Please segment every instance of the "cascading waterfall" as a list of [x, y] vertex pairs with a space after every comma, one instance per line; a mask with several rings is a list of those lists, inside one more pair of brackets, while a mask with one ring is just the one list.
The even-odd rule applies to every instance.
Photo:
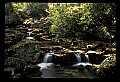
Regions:
[[30, 37], [31, 36], [31, 32], [27, 32], [27, 36]]
[[89, 54], [88, 56], [85, 52], [85, 54], [75, 54], [76, 57], [78, 62], [77, 63], [72, 65], [73, 67], [77, 67], [81, 65], [85, 67], [85, 66], [89, 65], [89, 66], [93, 65], [89, 62]]
[[89, 57], [86, 53], [82, 58], [80, 54], [75, 54], [75, 56], [78, 62], [79, 63], [84, 61], [85, 62], [89, 62]]
[[86, 62], [89, 62], [89, 55], [85, 54], [86, 60]]
[[[64, 71], [59, 69], [61, 68], [56, 68], [56, 64], [52, 63], [52, 57], [54, 53], [51, 51], [50, 52], [50, 53], [45, 54], [45, 56], [43, 58], [43, 62], [38, 64], [39, 67], [41, 67], [40, 70], [42, 73], [42, 77], [45, 78], [50, 78], [48, 77], [53, 78], [56, 77], [54, 78], [59, 77], [70, 77], [67, 73], [67, 75], [63, 72]], [[86, 60], [86, 59], [90, 58], [88, 57], [89, 56], [85, 54], [84, 56], [84, 53], [81, 57], [81, 54], [75, 54], [75, 55], [77, 59], [77, 61], [78, 63], [72, 65], [73, 67], [77, 67], [78, 70], [78, 66], [83, 65], [84, 68], [89, 65], [93, 65], [88, 62], [87, 61], [88, 61], [90, 60]], [[85, 61], [87, 62], [82, 62], [81, 59], [83, 55], [83, 59], [85, 59], [85, 60]], [[82, 70], [84, 71], [87, 69]], [[79, 69], [80, 71], [80, 68]]]
[[44, 56], [43, 63], [51, 63], [52, 59], [52, 55], [48, 53]]
[[81, 56], [79, 54], [75, 54], [76, 57], [79, 64], [81, 61]]
[[43, 61], [43, 62], [38, 64], [39, 67], [41, 67], [40, 70], [41, 71], [45, 69], [49, 69], [50, 67], [54, 66], [54, 63], [52, 63], [52, 55], [55, 53], [48, 53], [44, 56]]
[[33, 32], [27, 32], [27, 36], [26, 39], [29, 39], [27, 40], [32, 39], [34, 38], [32, 36], [31, 38], [31, 33]]

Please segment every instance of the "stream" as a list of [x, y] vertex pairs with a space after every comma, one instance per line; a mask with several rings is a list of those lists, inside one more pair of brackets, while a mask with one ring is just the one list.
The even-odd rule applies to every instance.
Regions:
[[57, 67], [54, 65], [56, 64], [50, 63], [41, 63], [37, 65], [41, 67], [40, 70], [42, 72], [42, 76], [40, 77], [45, 78], [99, 78], [95, 76], [90, 73], [90, 72], [86, 70], [83, 72], [84, 71], [80, 71], [76, 69], [72, 70], [73, 69], [70, 70], [67, 66], [65, 67], [59, 67], [61, 66]]
[[[41, 70], [39, 71], [43, 73], [42, 74], [41, 77], [44, 78], [99, 78], [92, 73], [92, 72], [85, 68], [88, 66], [92, 66], [92, 65], [89, 60], [89, 55], [86, 54], [88, 53], [84, 53], [84, 54], [83, 56], [80, 52], [79, 54], [77, 51], [72, 51], [72, 49], [70, 53], [74, 53], [75, 53], [76, 54], [74, 54], [75, 58], [71, 56], [70, 58], [72, 58], [69, 60], [74, 60], [77, 62], [71, 65], [67, 65], [69, 64], [64, 65], [56, 64], [52, 62], [53, 58], [52, 60], [53, 57], [52, 56], [54, 55], [54, 51], [59, 54], [59, 52], [56, 52], [62, 49], [66, 49], [64, 47], [62, 48], [58, 49], [60, 48], [53, 49], [53, 51], [51, 51], [48, 49], [47, 48], [43, 49], [44, 55], [43, 53], [41, 54], [45, 57], [42, 58], [42, 61], [39, 61], [41, 62], [36, 65], [40, 67], [40, 69], [38, 69], [38, 71]], [[52, 41], [53, 43], [55, 42], [51, 40], [47, 40], [50, 38], [47, 38], [45, 39], [46, 36], [48, 36], [48, 34], [45, 34], [41, 36], [40, 34], [40, 37], [38, 37], [38, 41], [41, 42], [43, 41], [44, 43], [43, 42], [42, 47], [52, 46], [56, 46], [54, 45], [52, 45]], [[34, 36], [36, 36], [31, 34], [33, 33], [28, 31], [26, 34], [26, 35], [23, 40], [27, 41], [31, 40], [29, 41], [35, 41], [33, 42], [37, 41]], [[41, 52], [37, 52], [41, 49], [37, 47], [40, 47], [36, 45], [34, 48], [34, 49], [33, 49], [31, 45], [30, 48], [31, 46], [31, 50], [26, 49], [25, 51], [30, 55], [32, 55], [34, 52], [34, 50], [35, 48], [36, 52], [35, 53], [39, 54]], [[82, 70], [78, 69], [79, 66], [82, 66], [83, 68]], [[70, 59], [68, 57], [70, 56], [66, 56], [65, 60], [66, 59]], [[41, 39], [44, 39], [39, 41], [39, 39], [43, 38]], [[55, 44], [58, 46], [61, 44]], [[60, 61], [64, 63], [64, 61], [58, 60]], [[60, 59], [59, 56], [58, 57], [57, 55], [58, 59]], [[69, 61], [68, 60], [66, 61], [71, 62], [73, 61]], [[29, 46], [27, 47], [28, 48], [30, 47]], [[78, 53], [76, 53], [74, 52], [77, 52]], [[35, 58], [37, 58], [36, 56]], [[57, 63], [59, 63], [58, 61]]]
[[[77, 69], [72, 69], [72, 67], [76, 67], [81, 65], [84, 66], [84, 67], [88, 65], [90, 66], [93, 65], [88, 62], [80, 62], [80, 61], [77, 63], [76, 64], [63, 66], [59, 64], [56, 64], [52, 63], [52, 55], [49, 53], [47, 53], [44, 57], [43, 62], [38, 64], [39, 67], [41, 67], [40, 70], [42, 72], [42, 76], [40, 77], [45, 78], [99, 78], [97, 77], [91, 73], [91, 72], [84, 68], [84, 71], [81, 70], [81, 71]], [[78, 56], [76, 56], [78, 61], [79, 60], [82, 59]], [[87, 58], [89, 57], [87, 56], [86, 56]], [[81, 59], [78, 59], [79, 58]]]

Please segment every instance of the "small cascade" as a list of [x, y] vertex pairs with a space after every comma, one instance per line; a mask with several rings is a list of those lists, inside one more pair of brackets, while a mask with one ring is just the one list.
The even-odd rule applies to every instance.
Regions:
[[43, 63], [51, 63], [52, 59], [52, 55], [48, 53], [44, 56]]
[[33, 37], [26, 37], [27, 40], [34, 39]]
[[85, 54], [86, 60], [86, 62], [89, 62], [89, 55]]
[[81, 56], [79, 54], [75, 54], [76, 57], [79, 64], [81, 61]]
[[48, 53], [44, 56], [43, 61], [43, 62], [38, 64], [39, 67], [41, 67], [40, 70], [41, 71], [44, 73], [44, 69], [46, 69], [50, 70], [48, 69], [54, 66], [54, 63], [52, 63], [52, 54], [55, 54], [53, 53]]
[[27, 37], [30, 37], [31, 36], [31, 32], [27, 32]]
[[85, 53], [86, 54], [82, 54], [78, 55], [80, 54], [75, 54], [76, 57], [78, 62], [77, 63], [72, 65], [73, 67], [77, 67], [81, 65], [85, 68], [87, 66], [91, 66], [92, 65], [89, 61], [89, 56]]
[[81, 54], [82, 55], [78, 54], [75, 54], [75, 56], [77, 60], [78, 63], [85, 62], [89, 62], [89, 57], [86, 53], [85, 55]]
[[27, 40], [34, 39], [34, 37], [31, 37], [31, 33], [33, 32], [27, 32], [27, 37], [26, 38]]

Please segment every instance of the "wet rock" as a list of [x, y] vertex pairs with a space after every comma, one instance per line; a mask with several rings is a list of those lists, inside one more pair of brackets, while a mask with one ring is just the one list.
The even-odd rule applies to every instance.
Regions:
[[72, 64], [76, 62], [77, 60], [74, 54], [75, 53], [69, 53], [64, 52], [60, 53], [56, 53], [58, 54], [55, 53], [53, 56], [53, 62], [56, 64], [62, 64], [60, 65], [68, 64]]
[[84, 66], [83, 65], [79, 65], [78, 68], [78, 70], [84, 72]]
[[96, 49], [103, 48], [105, 46], [104, 43], [97, 43], [99, 44], [94, 45], [89, 48], [89, 50], [98, 50]]
[[37, 77], [41, 77], [42, 73], [40, 70], [40, 67], [36, 66], [38, 65], [34, 65], [30, 64], [32, 65], [27, 65], [25, 68], [25, 70], [21, 75], [22, 78], [30, 78], [33, 77], [31, 78]]
[[92, 69], [92, 66], [90, 65], [86, 65], [85, 68], [86, 69], [89, 71], [93, 70]]

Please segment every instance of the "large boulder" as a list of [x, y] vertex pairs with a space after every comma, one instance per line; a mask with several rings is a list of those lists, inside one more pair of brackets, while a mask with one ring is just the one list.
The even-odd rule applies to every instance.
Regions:
[[63, 65], [68, 64], [66, 65], [71, 64], [78, 62], [77, 61], [77, 60], [74, 53], [68, 52], [62, 52], [60, 53], [55, 53], [53, 56], [53, 61], [55, 64], [59, 64]]

